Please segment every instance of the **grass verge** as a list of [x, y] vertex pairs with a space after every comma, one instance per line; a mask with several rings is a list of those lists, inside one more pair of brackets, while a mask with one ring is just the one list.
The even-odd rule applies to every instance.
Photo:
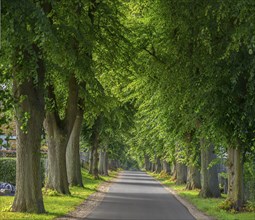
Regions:
[[46, 214], [36, 214], [24, 213], [5, 211], [9, 210], [13, 201], [14, 197], [6, 196], [0, 196], [0, 219], [16, 219], [14, 220], [25, 219], [46, 220], [53, 219], [57, 217], [62, 216], [71, 211], [75, 209], [75, 207], [82, 203], [87, 197], [97, 191], [97, 189], [101, 183], [110, 180], [117, 175], [117, 172], [110, 172], [110, 176], [103, 177], [99, 180], [94, 180], [92, 176], [83, 169], [82, 171], [83, 181], [85, 188], [77, 187], [70, 187], [71, 194], [70, 196], [64, 195], [59, 195], [56, 193], [52, 193], [52, 195], [48, 195], [51, 193], [44, 194], [43, 196], [45, 208], [47, 212]]
[[210, 198], [206, 199], [198, 197], [199, 191], [200, 190], [185, 190], [185, 185], [175, 185], [175, 182], [171, 180], [171, 177], [166, 175], [157, 174], [149, 172], [147, 173], [152, 176], [158, 180], [164, 185], [171, 188], [171, 189], [175, 190], [178, 195], [185, 199], [192, 204], [197, 207], [197, 209], [208, 215], [213, 217], [219, 220], [255, 220], [255, 213], [253, 212], [244, 212], [234, 213], [228, 212], [219, 208], [218, 206], [225, 200], [226, 196], [227, 195], [222, 195], [222, 198]]

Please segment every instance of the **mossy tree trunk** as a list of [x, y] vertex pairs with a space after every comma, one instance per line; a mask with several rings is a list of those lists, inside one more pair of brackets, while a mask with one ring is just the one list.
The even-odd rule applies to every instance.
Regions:
[[[45, 212], [41, 188], [42, 187], [40, 167], [40, 149], [44, 115], [44, 87], [45, 69], [43, 60], [39, 58], [41, 55], [41, 50], [33, 44], [32, 49], [37, 56], [37, 66], [36, 76], [22, 79], [15, 75], [18, 74], [19, 68], [15, 69], [13, 72], [14, 76], [13, 87], [14, 97], [17, 101], [15, 107], [17, 142], [17, 146], [16, 151], [17, 155], [16, 170], [16, 191], [14, 201], [12, 205], [12, 211], [17, 212], [28, 212], [41, 213]], [[24, 51], [24, 57], [29, 57], [29, 51]]]

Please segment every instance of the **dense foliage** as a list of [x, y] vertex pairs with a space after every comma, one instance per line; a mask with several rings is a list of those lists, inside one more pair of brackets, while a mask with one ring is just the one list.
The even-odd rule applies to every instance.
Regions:
[[[16, 181], [23, 184], [21, 171], [36, 181], [40, 168], [39, 141], [44, 129], [48, 147], [49, 171], [47, 187], [56, 190], [60, 193], [69, 194], [69, 184], [83, 186], [79, 161], [79, 141], [90, 153], [91, 172], [98, 179], [98, 153], [103, 152], [112, 164], [122, 165], [126, 167], [140, 165], [157, 172], [163, 169], [172, 175], [176, 182], [187, 182], [187, 188], [202, 186], [200, 197], [219, 197], [218, 167], [220, 163], [222, 175], [230, 182], [221, 185], [227, 195], [227, 201], [234, 210], [241, 210], [247, 200], [254, 199], [255, 147], [254, 139], [255, 121], [254, 78], [255, 74], [255, 5], [254, 1], [236, 0], [232, 1], [172, 0], [121, 1], [81, 0], [56, 2], [45, 0], [16, 1], [3, 2], [2, 17], [2, 36], [0, 92], [0, 124], [6, 123], [14, 107], [18, 133], [22, 139], [17, 146], [20, 174]], [[15, 210], [22, 211], [44, 212], [42, 197], [37, 200], [36, 195], [34, 204], [30, 203], [29, 207], [23, 207], [22, 202], [16, 203]], [[214, 173], [215, 186], [211, 183], [209, 171]], [[34, 183], [35, 192], [41, 193], [40, 185]], [[34, 161], [35, 170], [29, 173], [25, 167], [32, 167]], [[29, 196], [20, 194], [19, 197], [32, 201]], [[41, 205], [38, 209], [33, 205], [39, 201]], [[218, 193], [212, 193], [210, 187], [217, 189]], [[81, 179], [75, 182], [74, 173]], [[29, 161], [21, 162], [29, 154]]]

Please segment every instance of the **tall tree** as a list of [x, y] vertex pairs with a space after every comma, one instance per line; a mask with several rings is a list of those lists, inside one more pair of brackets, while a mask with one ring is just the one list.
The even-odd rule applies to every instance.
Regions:
[[12, 211], [23, 212], [30, 212], [41, 213], [45, 212], [41, 188], [40, 155], [40, 147], [44, 114], [44, 87], [46, 71], [44, 46], [48, 43], [44, 36], [46, 35], [50, 38], [50, 30], [48, 20], [46, 16], [49, 11], [43, 11], [43, 1], [36, 2], [32, 1], [11, 1], [2, 3], [3, 29], [2, 46], [2, 60], [6, 71], [13, 73], [13, 93], [16, 121], [17, 143], [16, 192], [12, 207]]

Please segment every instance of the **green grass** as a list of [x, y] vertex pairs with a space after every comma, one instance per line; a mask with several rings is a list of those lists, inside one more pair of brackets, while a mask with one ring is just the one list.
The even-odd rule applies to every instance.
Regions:
[[82, 203], [88, 196], [97, 191], [97, 189], [102, 182], [107, 181], [111, 179], [116, 176], [117, 172], [110, 172], [110, 177], [103, 177], [99, 180], [94, 180], [92, 176], [88, 174], [85, 170], [82, 169], [83, 181], [85, 188], [77, 187], [70, 187], [71, 196], [63, 195], [53, 195], [55, 196], [44, 195], [44, 202], [45, 208], [47, 212], [46, 214], [38, 214], [22, 213], [6, 211], [6, 210], [10, 209], [11, 205], [13, 201], [14, 197], [4, 196], [0, 196], [0, 219], [16, 219], [14, 220], [23, 219], [30, 219], [43, 220], [52, 219], [64, 215], [69, 212], [75, 209], [75, 207]]
[[219, 204], [223, 202], [225, 200], [226, 196], [227, 195], [222, 195], [222, 198], [210, 198], [206, 199], [198, 197], [199, 191], [200, 190], [185, 190], [185, 185], [175, 185], [174, 181], [172, 181], [170, 176], [163, 175], [151, 173], [149, 173], [150, 175], [154, 177], [166, 186], [176, 191], [178, 195], [185, 199], [197, 207], [197, 209], [219, 220], [255, 220], [255, 213], [253, 212], [246, 212], [234, 213], [228, 212], [219, 208]]

